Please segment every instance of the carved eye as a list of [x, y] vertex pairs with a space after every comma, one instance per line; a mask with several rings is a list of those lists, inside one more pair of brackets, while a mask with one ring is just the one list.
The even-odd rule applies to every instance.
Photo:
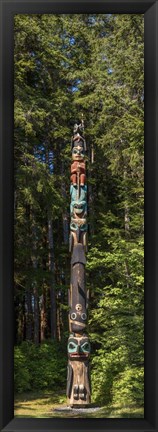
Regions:
[[82, 344], [81, 348], [82, 352], [90, 352], [90, 346], [89, 342], [86, 342]]
[[68, 351], [69, 353], [73, 353], [77, 352], [77, 346], [79, 345], [74, 342], [70, 342], [68, 345]]
[[74, 320], [77, 318], [77, 315], [74, 311], [71, 315], [71, 319]]
[[69, 345], [69, 348], [72, 349], [76, 348], [76, 345], [71, 342]]
[[82, 313], [81, 316], [82, 320], [86, 320], [87, 318], [87, 317], [86, 313]]
[[86, 224], [82, 224], [80, 228], [82, 231], [86, 231], [87, 229], [87, 225]]
[[71, 229], [73, 230], [77, 230], [77, 227], [75, 223], [71, 223]]

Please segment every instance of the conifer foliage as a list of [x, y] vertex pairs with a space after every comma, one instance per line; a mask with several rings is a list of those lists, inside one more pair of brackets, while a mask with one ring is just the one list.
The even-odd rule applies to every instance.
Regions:
[[[92, 346], [91, 365], [92, 397], [97, 403], [143, 405], [143, 353], [144, 349], [143, 330], [144, 315], [143, 278], [143, 247], [144, 211], [143, 207], [144, 175], [143, 155], [144, 145], [144, 42], [143, 15], [104, 15], [100, 14], [42, 15], [15, 15], [15, 31], [14, 134], [15, 198], [14, 202], [15, 238], [15, 363], [16, 382], [20, 382], [18, 365], [31, 348], [42, 351], [41, 346], [52, 349], [55, 360], [60, 350], [66, 357], [66, 342], [68, 335], [68, 304], [67, 293], [70, 281], [70, 258], [68, 250], [69, 224], [69, 191], [70, 143], [74, 123], [80, 121], [83, 114], [88, 152], [87, 168], [89, 223], [87, 266], [87, 286], [90, 290], [89, 319], [89, 334]], [[66, 367], [58, 368], [56, 362], [52, 382], [59, 380], [64, 387], [66, 380]], [[27, 371], [27, 381], [27, 389], [31, 388]], [[29, 349], [24, 350], [23, 346], [28, 344]]]

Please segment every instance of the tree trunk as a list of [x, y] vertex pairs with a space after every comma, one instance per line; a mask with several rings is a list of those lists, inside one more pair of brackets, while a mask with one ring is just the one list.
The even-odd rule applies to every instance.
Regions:
[[[47, 334], [49, 334], [49, 325], [47, 317], [47, 307], [49, 310], [49, 308], [47, 304], [47, 296], [48, 292], [47, 288], [47, 284], [45, 280], [43, 277], [42, 292], [40, 300], [40, 340], [43, 341], [47, 338]], [[47, 243], [47, 222], [46, 220], [46, 225], [44, 225], [43, 230], [43, 248], [46, 252], [48, 244]], [[42, 265], [43, 271], [47, 271], [47, 259], [45, 255], [44, 254], [42, 261]]]
[[[129, 212], [129, 208], [126, 200], [125, 206], [124, 209], [124, 221], [125, 237], [127, 240], [127, 242], [130, 234], [130, 227], [129, 225], [130, 221]], [[129, 290], [129, 285], [130, 275], [128, 265], [128, 261], [126, 258], [125, 263], [125, 270], [127, 283], [127, 287]], [[125, 163], [124, 170], [124, 180], [126, 183], [127, 179], [127, 170], [126, 165]], [[127, 191], [126, 194], [126, 199], [128, 195], [127, 187], [125, 183], [125, 190]]]
[[49, 252], [49, 270], [51, 274], [50, 283], [50, 292], [51, 312], [51, 319], [50, 317], [51, 325], [51, 337], [52, 339], [56, 339], [57, 333], [57, 326], [56, 307], [56, 301], [55, 282], [55, 278], [54, 253], [54, 248], [53, 233], [52, 222], [50, 217], [48, 217], [48, 232]]
[[[34, 221], [33, 219], [32, 232], [32, 255], [31, 259], [32, 263], [32, 266], [34, 270], [33, 281], [33, 287], [34, 307], [34, 341], [35, 345], [39, 345], [39, 295], [37, 279], [37, 268], [38, 264], [37, 259], [37, 241], [36, 226]], [[34, 218], [34, 216], [32, 213], [32, 217]]]
[[46, 317], [46, 297], [45, 288], [43, 285], [43, 293], [41, 297], [41, 311], [40, 328], [40, 337], [41, 341], [44, 341], [46, 336], [45, 334], [47, 322]]
[[[32, 331], [33, 321], [32, 302], [32, 288], [30, 280], [28, 280], [27, 282], [26, 280], [25, 300], [25, 330], [26, 340], [32, 341]], [[28, 248], [28, 250], [30, 250], [31, 240], [30, 220], [30, 206], [28, 203], [26, 206], [26, 219], [28, 227], [26, 239], [26, 243]], [[29, 274], [30, 268], [32, 268], [30, 253], [28, 255], [26, 266], [27, 273]]]
[[128, 178], [126, 164], [124, 166], [124, 177], [125, 187], [125, 191], [126, 197], [125, 195], [126, 201], [124, 211], [124, 221], [125, 233], [125, 237], [127, 237], [127, 239], [130, 233], [130, 229], [129, 224], [130, 220], [129, 215], [129, 210], [127, 202], [127, 198], [129, 193], [128, 189], [126, 185], [127, 179]]
[[[63, 236], [64, 244], [68, 244], [69, 240], [69, 218], [68, 213], [66, 207], [62, 214], [63, 226]], [[61, 183], [61, 194], [65, 201], [66, 197], [66, 191], [64, 179], [64, 161], [62, 161], [61, 166], [61, 173], [63, 181]]]
[[61, 325], [60, 320], [61, 322], [60, 311], [60, 305], [58, 305], [57, 310], [57, 332], [58, 340], [61, 341]]
[[25, 299], [25, 316], [26, 334], [26, 340], [31, 341], [32, 339], [32, 294], [29, 284], [26, 288]]
[[14, 329], [15, 329], [14, 333], [15, 345], [20, 344], [24, 339], [24, 321], [25, 301], [24, 297], [19, 296], [18, 291], [18, 289], [16, 289], [16, 283], [15, 285], [15, 296], [14, 309], [15, 325]]
[[39, 298], [37, 282], [35, 280], [34, 283], [33, 293], [34, 297], [34, 341], [35, 345], [39, 345]]

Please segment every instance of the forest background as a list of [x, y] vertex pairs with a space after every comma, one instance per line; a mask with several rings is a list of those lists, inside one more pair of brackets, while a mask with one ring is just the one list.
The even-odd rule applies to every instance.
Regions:
[[70, 194], [71, 137], [74, 123], [84, 118], [87, 147], [88, 219], [88, 249], [86, 271], [86, 283], [90, 291], [88, 331], [91, 343], [91, 366], [92, 402], [107, 407], [130, 407], [134, 411], [137, 406], [143, 416], [144, 394], [144, 297], [143, 291], [144, 221], [144, 75], [144, 15], [91, 14], [45, 15], [16, 15], [14, 29], [15, 42], [14, 59], [14, 167], [15, 171], [14, 200], [15, 287], [14, 291], [15, 307], [15, 388], [16, 398], [25, 392], [25, 400], [31, 398], [32, 392], [65, 394], [67, 366], [68, 312], [68, 291], [70, 280], [70, 256], [68, 250], [70, 218], [69, 214]]

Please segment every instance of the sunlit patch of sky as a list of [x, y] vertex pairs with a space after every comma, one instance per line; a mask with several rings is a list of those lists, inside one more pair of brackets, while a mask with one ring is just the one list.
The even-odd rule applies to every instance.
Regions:
[[71, 46], [75, 45], [76, 42], [74, 37], [71, 36], [69, 39], [70, 43], [70, 45], [73, 45]]
[[[38, 146], [34, 152], [34, 156], [37, 161], [45, 164], [46, 160], [45, 149], [45, 145], [42, 144]], [[54, 154], [52, 150], [50, 150], [49, 153], [49, 170], [50, 174], [52, 174], [54, 170], [54, 165], [53, 160], [54, 158]]]
[[78, 86], [81, 82], [81, 80], [77, 79], [79, 80], [76, 80], [75, 86], [74, 84], [71, 88], [71, 90], [73, 93], [78, 91], [78, 89], [79, 91]]
[[78, 91], [78, 87], [72, 86], [72, 91], [73, 93]]

